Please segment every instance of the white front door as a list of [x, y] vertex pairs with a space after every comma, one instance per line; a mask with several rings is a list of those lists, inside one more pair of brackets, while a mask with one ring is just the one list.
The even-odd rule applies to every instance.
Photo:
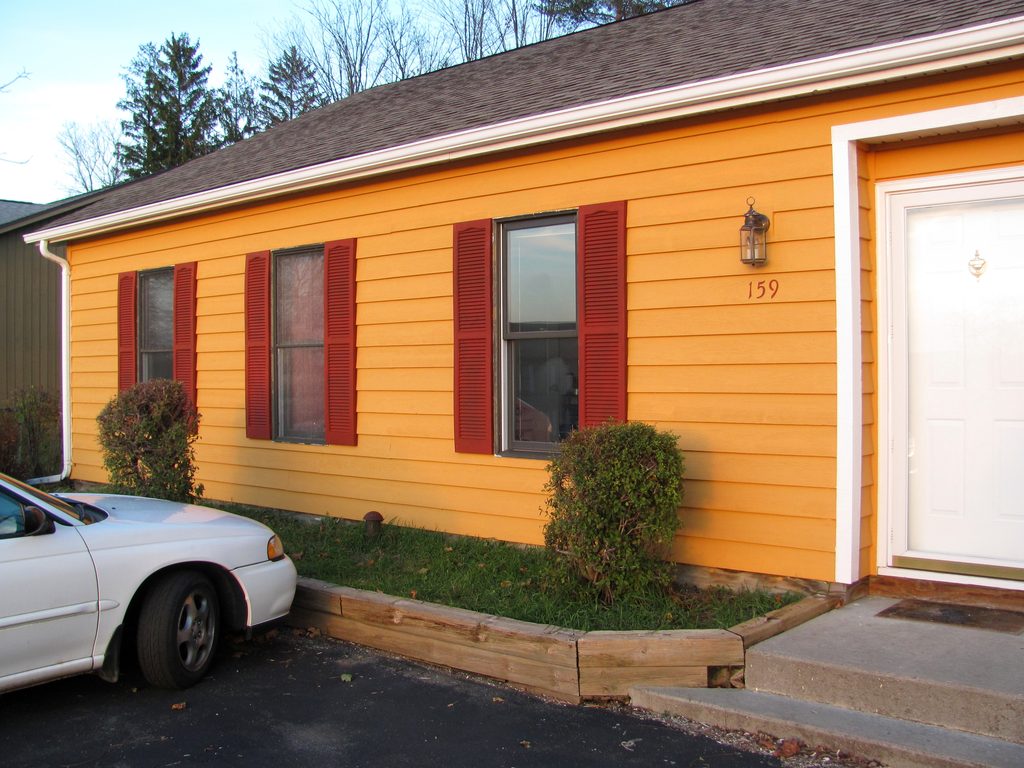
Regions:
[[966, 184], [894, 194], [889, 198], [889, 383], [890, 477], [889, 516], [892, 526], [890, 565], [1024, 581], [1024, 179], [972, 185]]

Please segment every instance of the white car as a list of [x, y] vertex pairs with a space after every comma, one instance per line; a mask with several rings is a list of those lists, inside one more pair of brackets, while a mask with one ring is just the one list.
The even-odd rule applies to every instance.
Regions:
[[184, 688], [198, 681], [210, 667], [222, 630], [247, 630], [287, 615], [295, 592], [296, 571], [278, 536], [261, 523], [211, 508], [138, 497], [78, 493], [53, 496], [0, 474], [0, 692], [90, 671], [109, 681], [117, 681], [122, 648], [133, 647], [145, 679], [159, 687]]

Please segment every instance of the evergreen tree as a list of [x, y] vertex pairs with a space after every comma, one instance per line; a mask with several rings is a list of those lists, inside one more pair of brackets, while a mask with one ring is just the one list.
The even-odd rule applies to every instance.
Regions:
[[315, 84], [313, 70], [295, 46], [291, 44], [268, 68], [268, 78], [262, 82], [259, 107], [263, 123], [268, 126], [290, 120], [321, 105], [322, 99]]
[[220, 144], [217, 132], [217, 101], [215, 92], [206, 85], [211, 67], [203, 67], [197, 44], [193, 45], [186, 34], [176, 35], [172, 34], [158, 50], [152, 43], [142, 45], [124, 77], [126, 85], [126, 97], [117, 104], [119, 108], [129, 113], [130, 118], [121, 122], [124, 138], [119, 147], [119, 153], [127, 178], [135, 179], [177, 166], [215, 150]]
[[598, 25], [646, 14], [654, 11], [681, 4], [690, 0], [543, 0], [540, 4], [541, 12], [553, 18], [562, 28], [575, 29], [582, 26]]
[[218, 95], [218, 115], [224, 144], [232, 144], [242, 140], [262, 130], [265, 126], [262, 122], [256, 96], [257, 80], [246, 75], [238, 62], [237, 52], [233, 52], [227, 70], [226, 80]]

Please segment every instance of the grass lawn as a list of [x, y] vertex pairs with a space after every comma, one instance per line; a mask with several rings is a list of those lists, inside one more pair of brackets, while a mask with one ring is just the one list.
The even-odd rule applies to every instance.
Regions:
[[670, 594], [652, 594], [646, 599], [607, 606], [592, 598], [553, 589], [546, 584], [544, 549], [384, 524], [380, 537], [368, 540], [361, 525], [332, 518], [305, 518], [289, 513], [241, 505], [206, 501], [202, 503], [257, 519], [272, 527], [284, 539], [286, 549], [301, 575], [359, 589], [382, 592], [532, 622], [580, 630], [612, 630], [726, 628], [798, 600], [800, 595], [778, 595], [765, 592], [734, 592], [725, 588], [701, 589], [680, 587]]

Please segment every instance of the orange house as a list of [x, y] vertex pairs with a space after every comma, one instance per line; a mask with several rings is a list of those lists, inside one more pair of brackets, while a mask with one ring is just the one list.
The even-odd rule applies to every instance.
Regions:
[[[853, 0], [840, 4], [782, 0], [736, 15], [734, 3], [699, 1], [366, 91], [158, 176], [110, 190], [92, 204], [26, 236], [44, 252], [64, 243], [69, 343], [68, 472], [75, 480], [104, 481], [95, 418], [119, 387], [153, 375], [185, 380], [202, 413], [197, 474], [211, 498], [359, 519], [370, 509], [406, 524], [530, 543], [542, 541], [545, 462], [571, 428], [612, 417], [646, 421], [676, 434], [688, 466], [675, 559], [697, 576], [733, 571], [848, 586], [881, 576], [1021, 590], [1024, 584], [1024, 242], [1024, 7], [1019, 0]], [[752, 264], [739, 235], [750, 207], [767, 217], [766, 263]]]

